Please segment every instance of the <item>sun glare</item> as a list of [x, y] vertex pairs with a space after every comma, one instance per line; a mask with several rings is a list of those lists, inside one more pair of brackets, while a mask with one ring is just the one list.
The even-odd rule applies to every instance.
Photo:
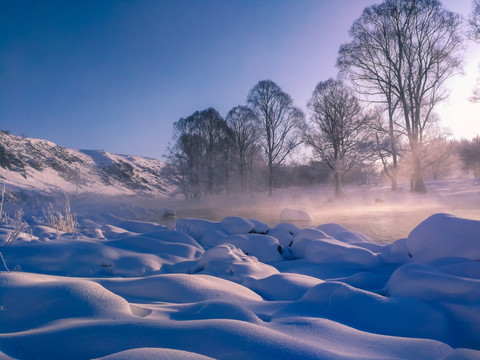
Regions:
[[443, 103], [438, 105], [438, 112], [441, 117], [443, 125], [451, 129], [455, 138], [471, 138], [480, 134], [480, 103], [475, 103], [470, 101], [474, 88], [480, 80], [480, 44], [471, 44], [465, 58], [464, 69], [463, 74], [456, 76], [448, 81], [446, 85], [449, 90], [450, 94], [449, 98]]

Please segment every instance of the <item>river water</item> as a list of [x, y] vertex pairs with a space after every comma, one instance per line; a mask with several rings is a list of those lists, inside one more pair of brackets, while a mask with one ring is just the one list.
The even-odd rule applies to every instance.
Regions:
[[342, 199], [332, 199], [330, 189], [326, 188], [277, 191], [272, 198], [260, 193], [248, 198], [235, 196], [211, 198], [188, 202], [180, 201], [169, 204], [176, 212], [178, 217], [198, 218], [218, 221], [228, 216], [238, 216], [258, 219], [272, 226], [281, 222], [280, 215], [283, 208], [292, 208], [305, 211], [311, 215], [313, 220], [309, 222], [288, 221], [302, 228], [311, 227], [334, 222], [367, 235], [375, 242], [388, 243], [407, 236], [421, 222], [433, 214], [443, 212], [456, 216], [480, 220], [480, 182], [473, 180], [453, 180], [430, 183], [428, 195], [411, 194], [405, 186], [395, 193], [391, 192], [386, 186], [363, 188], [354, 187], [346, 189], [347, 196]]

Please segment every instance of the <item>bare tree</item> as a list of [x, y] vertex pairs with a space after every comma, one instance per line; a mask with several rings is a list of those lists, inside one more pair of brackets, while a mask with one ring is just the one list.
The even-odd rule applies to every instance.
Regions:
[[469, 30], [468, 34], [470, 39], [477, 41], [479, 41], [480, 39], [480, 0], [473, 0], [472, 7], [472, 11], [470, 15], [468, 23], [469, 23]]
[[458, 153], [463, 165], [463, 170], [468, 171], [472, 170], [472, 171], [475, 178], [480, 178], [480, 137], [476, 135], [476, 137], [469, 141], [470, 140], [463, 139], [458, 146]]
[[440, 125], [440, 119], [437, 114], [432, 114], [432, 118], [437, 120], [430, 123], [424, 137], [422, 147], [422, 162], [424, 175], [429, 176], [434, 180], [447, 177], [454, 170], [456, 159], [455, 143], [449, 139], [453, 136], [450, 130]]
[[401, 109], [403, 122], [399, 124], [407, 136], [414, 164], [411, 185], [411, 191], [426, 193], [426, 188], [423, 180], [420, 150], [421, 149], [423, 133], [435, 105], [447, 97], [443, 87], [444, 81], [457, 72], [461, 63], [460, 51], [464, 49], [460, 29], [460, 16], [444, 9], [438, 0], [387, 0], [382, 3], [365, 8], [360, 18], [355, 21], [350, 31], [353, 41], [341, 47], [338, 63], [343, 70], [348, 72], [357, 85], [367, 94], [381, 97], [390, 107], [397, 106]]
[[354, 165], [358, 165], [367, 159], [371, 157], [373, 151], [369, 125], [372, 118], [363, 113], [358, 100], [349, 88], [340, 80], [329, 79], [323, 82], [318, 83], [307, 106], [311, 113], [311, 120], [309, 126], [304, 135], [305, 142], [313, 148], [315, 152], [333, 173], [333, 177], [336, 197], [343, 194], [341, 189], [342, 179], [345, 173], [351, 169]]
[[[468, 20], [469, 29], [467, 33], [469, 38], [470, 39], [476, 42], [480, 42], [480, 0], [473, 0], [472, 11]], [[472, 95], [469, 100], [476, 103], [480, 102], [480, 76], [476, 81], [473, 91]]]
[[258, 136], [259, 129], [257, 116], [251, 109], [245, 106], [236, 106], [228, 112], [225, 121], [231, 130], [232, 136], [232, 161], [237, 167], [240, 179], [241, 192], [244, 196], [247, 192], [247, 188], [248, 180], [251, 176], [251, 168], [249, 165], [253, 161], [252, 157], [258, 156], [258, 145], [259, 141]]
[[164, 170], [165, 175], [172, 179], [181, 188], [186, 200], [196, 198], [201, 196], [200, 181], [200, 174], [202, 170], [203, 154], [203, 139], [197, 134], [193, 133], [192, 125], [187, 119], [183, 118], [174, 124], [173, 144], [167, 148], [167, 165]]
[[378, 108], [377, 115], [371, 125], [372, 131], [375, 137], [375, 145], [378, 156], [383, 166], [383, 170], [391, 182], [391, 191], [397, 191], [397, 183], [398, 167], [400, 159], [405, 149], [402, 139], [403, 134], [396, 124], [396, 117], [399, 112], [391, 112], [388, 108], [387, 118], [382, 114], [386, 111]]
[[248, 103], [257, 116], [261, 125], [261, 133], [262, 146], [265, 152], [268, 168], [268, 181], [269, 195], [272, 195], [273, 189], [274, 172], [285, 160], [290, 153], [302, 142], [301, 130], [304, 125], [304, 113], [298, 108], [293, 106], [293, 102], [290, 96], [282, 91], [279, 86], [270, 80], [264, 80], [259, 82], [251, 89], [247, 98]]
[[[394, 73], [391, 67], [385, 66], [386, 62], [383, 52], [368, 51], [363, 47], [363, 43], [354, 41], [341, 46], [337, 63], [341, 75], [349, 77], [352, 81], [358, 92], [376, 103], [381, 103], [377, 108], [379, 115], [376, 121], [372, 123], [376, 137], [377, 151], [383, 165], [385, 174], [390, 178], [392, 191], [397, 191], [397, 179], [398, 165], [401, 149], [401, 138], [399, 135], [398, 126], [396, 121], [398, 117], [397, 112], [400, 103], [399, 98], [395, 96], [393, 85], [394, 81]], [[350, 29], [351, 34], [359, 32], [356, 28], [358, 21]], [[386, 122], [381, 114], [386, 114], [387, 119]]]
[[216, 110], [211, 108], [202, 111], [198, 111], [186, 118], [182, 118], [174, 124], [173, 144], [168, 149], [168, 158], [170, 165], [167, 169], [170, 176], [175, 179], [182, 188], [186, 198], [195, 198], [204, 195], [211, 195], [219, 192], [228, 187], [229, 144], [231, 135], [226, 123]]

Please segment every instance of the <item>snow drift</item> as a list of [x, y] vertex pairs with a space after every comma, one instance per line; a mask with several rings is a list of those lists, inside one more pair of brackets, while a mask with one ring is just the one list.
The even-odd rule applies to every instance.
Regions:
[[[0, 358], [29, 359], [141, 359], [154, 358], [177, 359], [373, 359], [480, 359], [480, 222], [437, 213], [422, 222], [404, 239], [385, 245], [373, 243], [364, 235], [335, 224], [326, 224], [310, 229], [300, 229], [286, 222], [272, 228], [258, 220], [230, 217], [218, 222], [195, 219], [178, 219], [172, 230], [154, 223], [117, 219], [106, 216], [83, 222], [75, 234], [58, 233], [44, 224], [32, 223], [32, 234], [22, 235], [12, 246], [0, 248], [7, 264], [23, 271], [0, 272]], [[0, 242], [9, 237], [9, 226], [0, 226]]]

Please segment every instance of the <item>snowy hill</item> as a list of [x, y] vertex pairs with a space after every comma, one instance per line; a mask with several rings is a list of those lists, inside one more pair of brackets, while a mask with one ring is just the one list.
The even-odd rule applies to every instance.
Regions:
[[0, 131], [0, 179], [13, 186], [23, 189], [49, 192], [56, 191], [90, 193], [99, 193], [107, 195], [132, 195], [136, 194], [165, 196], [173, 189], [172, 184], [160, 174], [164, 164], [159, 160], [137, 156], [131, 156], [112, 154], [102, 150], [80, 150], [65, 148], [48, 141], [12, 135]]

